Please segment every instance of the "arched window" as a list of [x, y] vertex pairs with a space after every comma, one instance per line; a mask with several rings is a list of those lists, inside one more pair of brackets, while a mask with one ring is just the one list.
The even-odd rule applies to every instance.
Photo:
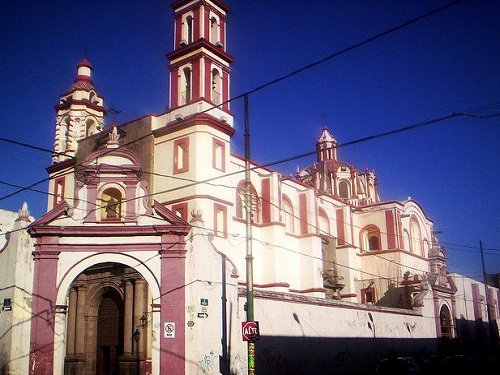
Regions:
[[410, 236], [408, 230], [404, 229], [403, 234], [403, 249], [409, 251], [411, 251], [410, 238]]
[[285, 228], [286, 232], [293, 233], [294, 233], [294, 215], [293, 206], [290, 199], [287, 196], [283, 195], [282, 198], [282, 220], [285, 224]]
[[189, 14], [186, 18], [185, 23], [186, 27], [185, 28], [185, 38], [188, 44], [193, 42], [193, 17], [190, 15]]
[[347, 199], [351, 198], [350, 197], [350, 187], [349, 182], [345, 180], [341, 180], [339, 183], [339, 194], [340, 198]]
[[443, 305], [440, 310], [440, 319], [441, 337], [448, 338], [452, 338], [453, 336], [453, 325], [450, 312], [447, 306]]
[[429, 248], [429, 243], [427, 239], [425, 239], [423, 240], [422, 255], [423, 257], [427, 257], [428, 252]]
[[101, 220], [106, 221], [120, 221], [122, 218], [122, 213], [123, 197], [122, 193], [117, 187], [111, 187], [104, 190], [101, 195], [100, 199], [100, 203], [98, 206], [100, 209], [100, 214]]
[[211, 99], [213, 103], [217, 104], [221, 104], [222, 90], [221, 91], [222, 81], [220, 72], [217, 69], [213, 68], [211, 74], [212, 78], [211, 83]]
[[420, 225], [419, 224], [415, 217], [412, 217], [410, 223], [410, 232], [411, 252], [413, 253], [421, 255], [423, 246], [422, 242]]
[[191, 100], [192, 94], [192, 90], [191, 67], [184, 67], [179, 78], [179, 104], [181, 105], [188, 104]]
[[97, 131], [97, 127], [96, 122], [92, 119], [90, 119], [86, 121], [85, 130], [85, 136], [89, 136], [96, 133]]
[[91, 91], [89, 95], [89, 101], [94, 104], [98, 104], [99, 103], [99, 99], [97, 97], [95, 92]]
[[59, 132], [59, 152], [65, 152], [69, 147], [70, 140], [69, 133], [70, 123], [70, 119], [71, 118], [68, 117], [64, 118], [60, 125]]
[[252, 218], [252, 222], [257, 223], [261, 223], [261, 216], [260, 203], [258, 195], [254, 187], [250, 182], [249, 189], [245, 189], [245, 181], [241, 181], [237, 187], [236, 208], [236, 216], [239, 218], [246, 218], [246, 195], [248, 190], [250, 191], [251, 210]]
[[367, 225], [361, 232], [361, 249], [367, 251], [379, 251], [382, 249], [381, 244], [381, 239], [380, 230], [377, 226], [373, 225]]
[[330, 230], [329, 219], [325, 211], [321, 208], [319, 208], [318, 213], [318, 222], [319, 230], [321, 235], [328, 235], [330, 234]]
[[210, 19], [210, 42], [213, 44], [217, 44], [219, 41], [220, 43], [219, 32], [219, 24], [217, 18], [214, 16], [213, 15]]

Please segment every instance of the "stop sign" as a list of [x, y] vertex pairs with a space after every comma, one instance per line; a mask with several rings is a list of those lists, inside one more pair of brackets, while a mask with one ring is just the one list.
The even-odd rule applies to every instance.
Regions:
[[259, 323], [256, 321], [250, 321], [246, 322], [242, 322], [242, 337], [243, 341], [255, 341], [259, 339], [260, 338], [259, 327]]

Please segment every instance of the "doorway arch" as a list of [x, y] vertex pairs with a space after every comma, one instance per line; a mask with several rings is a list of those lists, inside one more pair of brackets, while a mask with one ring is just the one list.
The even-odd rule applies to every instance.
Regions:
[[152, 360], [151, 345], [151, 333], [152, 301], [150, 289], [147, 282], [136, 270], [121, 263], [106, 262], [92, 265], [80, 273], [70, 285], [69, 300], [67, 308], [66, 331], [66, 352], [63, 371], [67, 374], [117, 374], [138, 374], [151, 369]]
[[453, 336], [453, 325], [450, 311], [447, 305], [443, 304], [440, 310], [440, 319], [441, 337], [447, 339], [451, 339]]

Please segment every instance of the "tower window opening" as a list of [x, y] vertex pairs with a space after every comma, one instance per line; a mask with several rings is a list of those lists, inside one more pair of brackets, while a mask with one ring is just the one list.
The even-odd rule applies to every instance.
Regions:
[[219, 27], [218, 20], [215, 18], [217, 17], [211, 17], [210, 22], [210, 41], [212, 44], [216, 44], [220, 41], [219, 34]]
[[97, 128], [96, 123], [92, 120], [88, 120], [86, 123], [86, 132], [85, 136], [89, 136], [96, 133], [97, 132]]
[[192, 97], [191, 92], [192, 88], [191, 75], [191, 68], [189, 67], [184, 67], [186, 68], [182, 69], [182, 73], [180, 77], [180, 87], [179, 96], [180, 94], [179, 102], [181, 105], [188, 104], [191, 100]]
[[187, 16], [186, 19], [186, 35], [187, 43], [192, 43], [193, 41], [193, 17], [191, 16]]
[[94, 104], [98, 104], [99, 103], [99, 99], [97, 98], [96, 93], [92, 91], [91, 93], [90, 91], [89, 97], [89, 101]]
[[212, 101], [216, 104], [221, 104], [221, 77], [220, 73], [217, 69], [213, 68], [212, 71], [211, 93], [211, 97]]

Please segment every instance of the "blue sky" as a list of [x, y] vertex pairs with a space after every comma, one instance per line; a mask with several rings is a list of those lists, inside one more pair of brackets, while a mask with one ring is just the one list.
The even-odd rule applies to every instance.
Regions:
[[[450, 114], [500, 102], [500, 1], [469, 0], [249, 96], [253, 159], [265, 163], [314, 150], [314, 143], [325, 124], [341, 143]], [[124, 122], [146, 114], [165, 112], [168, 101], [168, 68], [164, 55], [172, 49], [172, 12], [169, 0], [120, 1], [35, 1], [19, 0], [1, 3], [0, 8], [0, 98], [3, 104], [0, 110], [0, 136], [51, 149], [53, 144], [55, 113], [53, 107], [75, 79], [76, 65], [84, 56], [92, 63], [95, 86], [104, 97], [106, 105], [121, 110], [121, 114], [107, 117], [107, 124]], [[402, 200], [410, 196], [418, 201], [441, 232], [439, 238], [449, 253], [449, 270], [477, 278], [482, 277], [478, 245], [483, 240], [487, 272], [500, 272], [500, 178], [499, 169], [500, 117], [485, 119], [461, 117], [431, 126], [339, 149], [339, 158], [360, 168], [375, 169], [379, 178], [381, 199]], [[227, 0], [230, 9], [228, 31], [228, 52], [236, 58], [232, 68], [231, 96], [240, 94], [440, 6], [449, 1], [329, 0], [303, 1], [296, 0], [246, 1]], [[46, 177], [45, 169], [50, 163], [50, 154], [0, 142], [0, 181], [25, 186]], [[18, 210], [25, 199], [38, 218], [45, 211], [46, 195], [27, 191], [0, 201], [0, 209]], [[232, 103], [235, 119], [234, 150], [243, 154], [243, 102]], [[275, 167], [281, 171], [293, 174], [297, 165], [304, 167], [314, 160], [305, 158]], [[0, 183], [0, 198], [17, 190]], [[500, 112], [500, 107], [476, 113], [486, 115]], [[46, 192], [46, 183], [35, 187]]]

